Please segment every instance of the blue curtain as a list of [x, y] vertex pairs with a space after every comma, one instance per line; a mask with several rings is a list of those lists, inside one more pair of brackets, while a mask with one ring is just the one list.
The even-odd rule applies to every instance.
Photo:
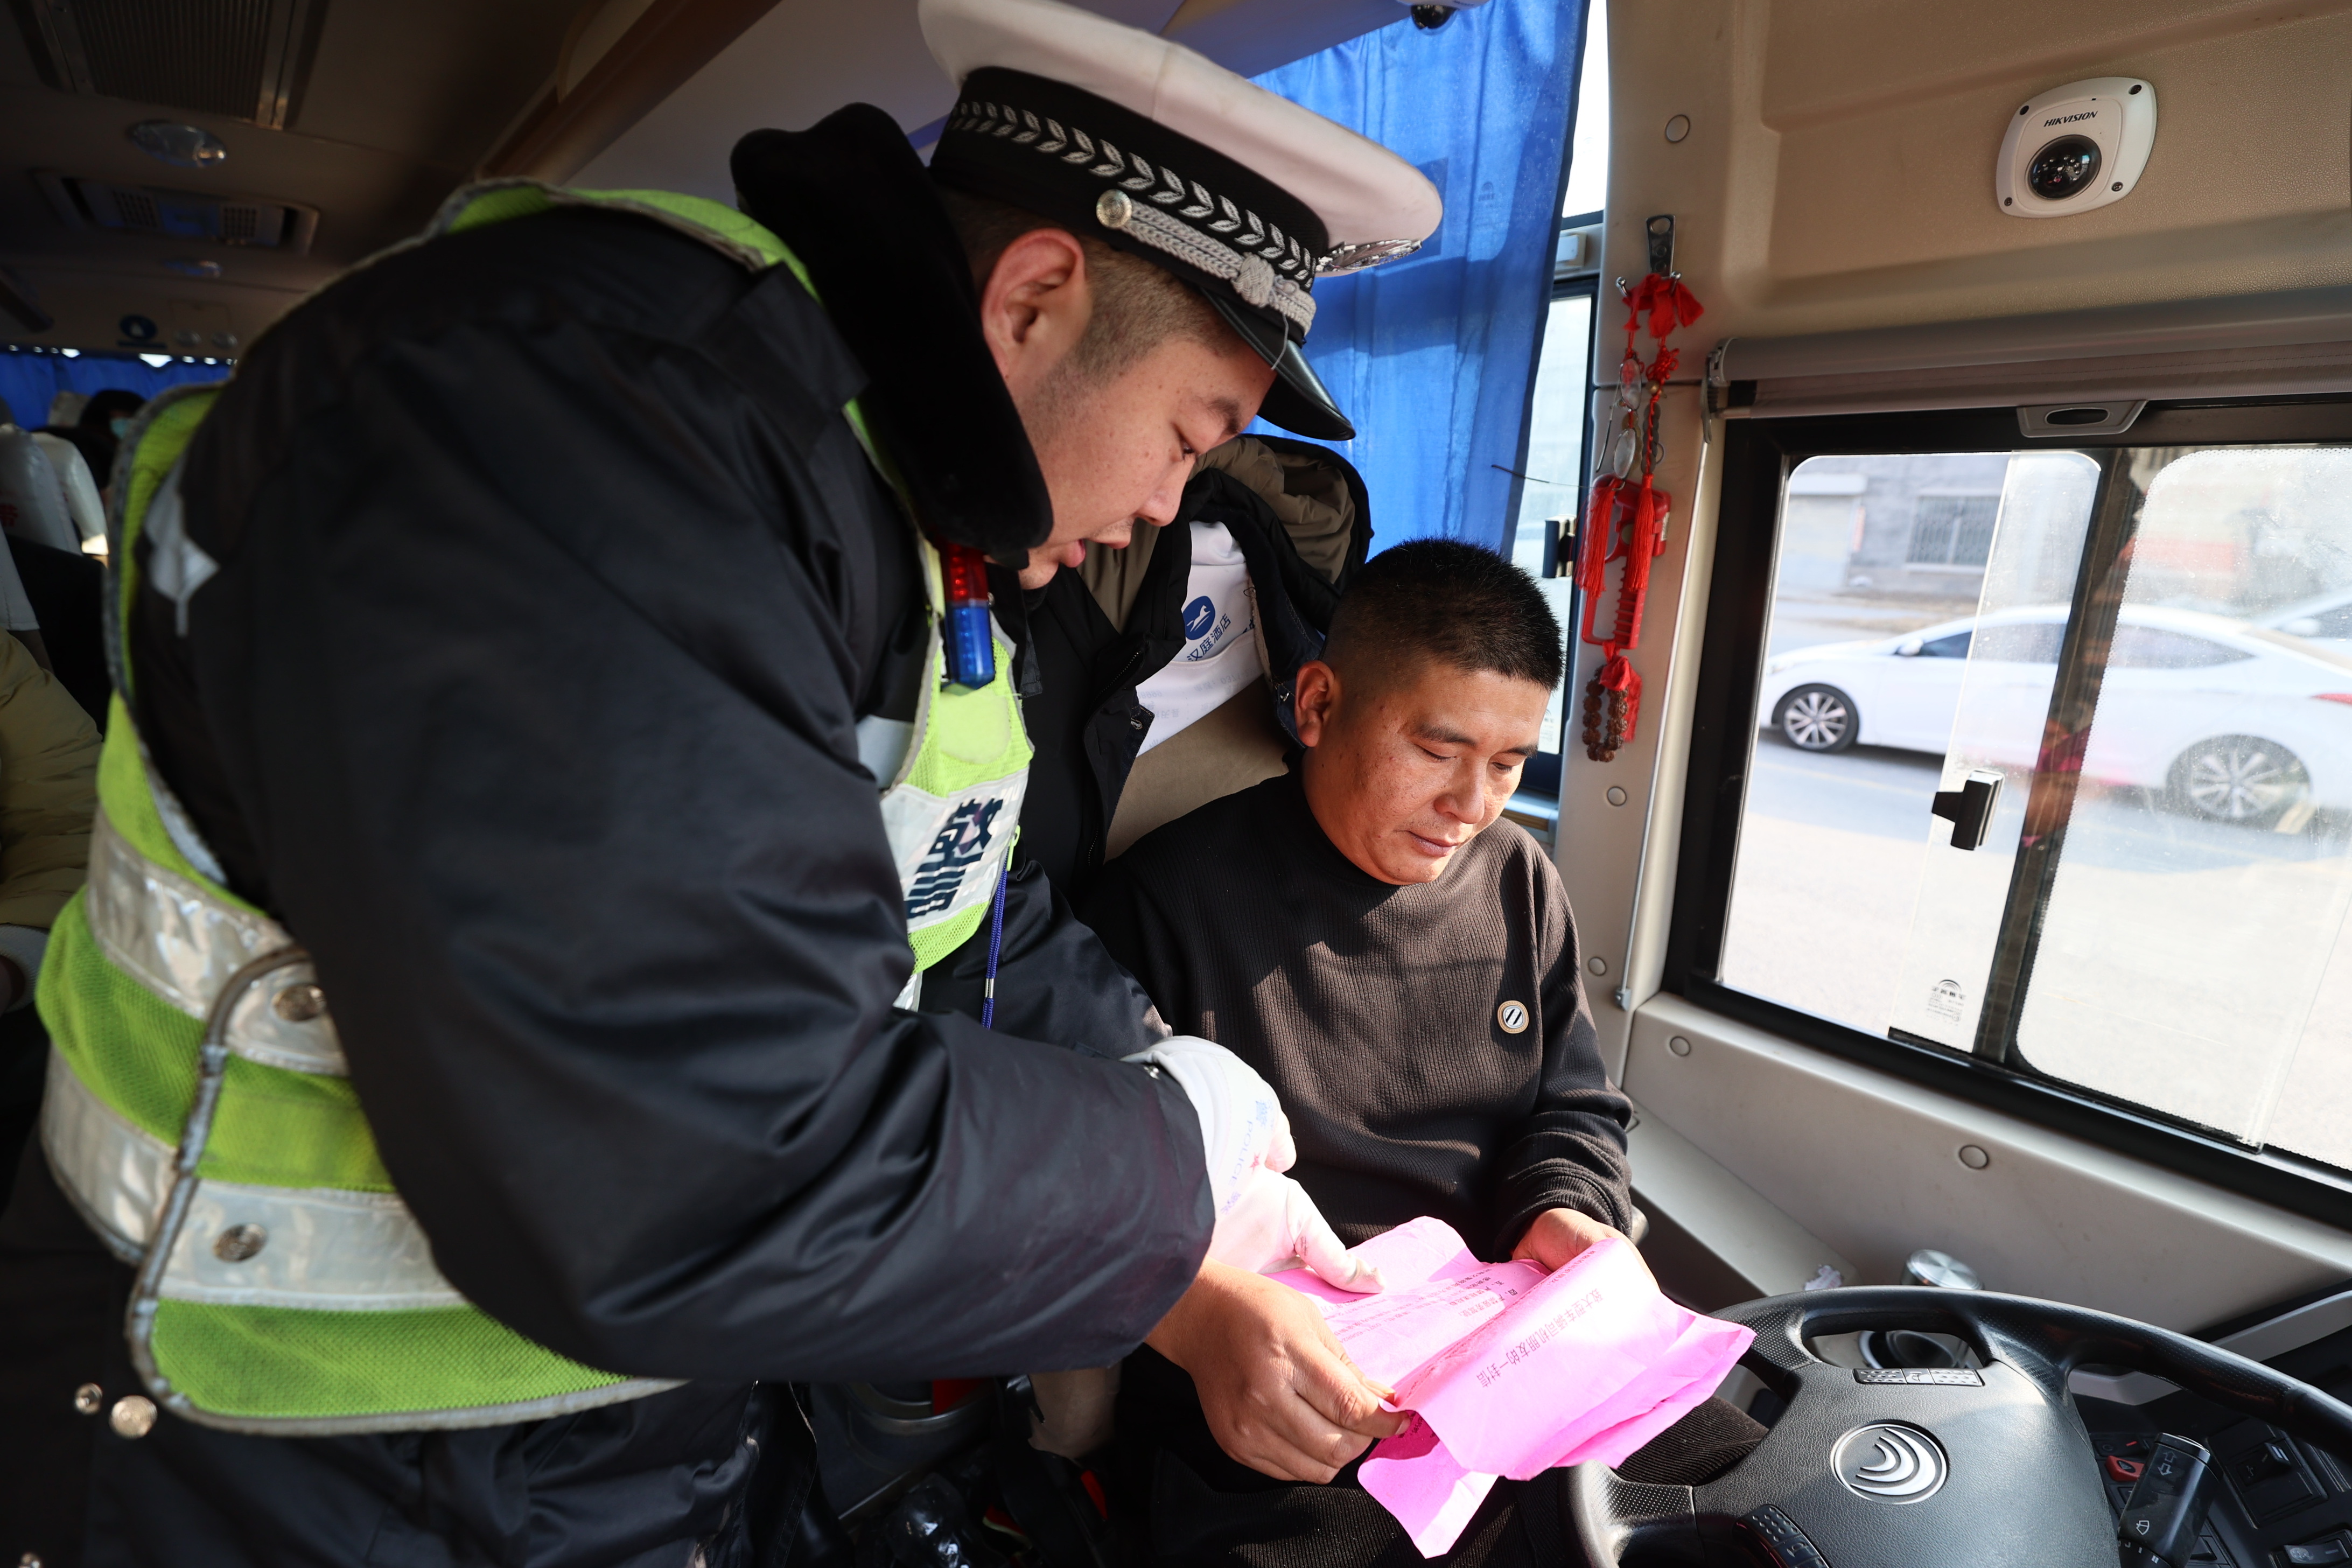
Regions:
[[1404, 20], [1255, 79], [1262, 85], [1390, 147], [1430, 177], [1444, 199], [1443, 226], [1412, 258], [1320, 283], [1307, 355], [1360, 432], [1342, 450], [1364, 475], [1371, 504], [1375, 551], [1414, 537], [1449, 536], [1509, 553], [1522, 429], [1550, 288], [1562, 178], [1586, 0], [1493, 0], [1427, 32]]
[[109, 388], [121, 388], [149, 398], [167, 386], [190, 382], [214, 382], [227, 379], [233, 367], [227, 364], [184, 363], [175, 358], [158, 369], [133, 356], [83, 354], [70, 359], [57, 353], [0, 349], [0, 416], [26, 429], [37, 428], [47, 423], [47, 409], [56, 393], [68, 389], [87, 395]]

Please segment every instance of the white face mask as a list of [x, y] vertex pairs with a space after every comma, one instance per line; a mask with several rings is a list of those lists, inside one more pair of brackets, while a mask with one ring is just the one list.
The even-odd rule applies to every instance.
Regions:
[[120, 441], [125, 435], [130, 422], [128, 417], [119, 416], [109, 419], [109, 427], [113, 437]]

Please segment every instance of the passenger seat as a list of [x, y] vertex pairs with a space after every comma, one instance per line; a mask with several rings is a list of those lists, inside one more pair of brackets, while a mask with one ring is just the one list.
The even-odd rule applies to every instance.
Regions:
[[[1170, 735], [1156, 722], [1150, 746], [1133, 763], [1105, 837], [1105, 858], [1115, 858], [1143, 835], [1213, 800], [1283, 773], [1295, 742], [1286, 717], [1297, 666], [1316, 656], [1347, 579], [1365, 558], [1371, 535], [1369, 501], [1360, 475], [1338, 454], [1313, 443], [1281, 437], [1244, 436], [1202, 457], [1177, 521], [1165, 531], [1140, 531], [1126, 551], [1090, 546], [1078, 574], [1115, 626], [1125, 627], [1154, 549], [1183, 548], [1175, 529], [1214, 524], [1232, 530], [1251, 560], [1261, 677], [1207, 714]], [[1270, 595], [1256, 582], [1270, 560], [1282, 581]], [[1149, 677], [1139, 689], [1139, 700], [1150, 706]]]

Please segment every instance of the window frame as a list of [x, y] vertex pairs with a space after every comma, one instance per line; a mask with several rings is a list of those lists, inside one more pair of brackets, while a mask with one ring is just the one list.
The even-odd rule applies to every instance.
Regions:
[[[1595, 370], [1601, 318], [1598, 273], [1592, 272], [1555, 279], [1545, 300], [1547, 323], [1551, 307], [1563, 300], [1581, 296], [1592, 300], [1591, 327], [1587, 340], [1578, 490], [1580, 507], [1592, 473], [1593, 405], [1597, 390]], [[1514, 531], [1527, 480], [1525, 474], [1533, 432], [1537, 376], [1530, 375], [1522, 416], [1521, 431], [1508, 500]], [[1557, 531], [1546, 539], [1541, 568], [1535, 575], [1546, 579], [1569, 575], [1573, 558], [1563, 555], [1562, 543], [1572, 536], [1579, 519], [1571, 515], [1566, 534]], [[1539, 367], [1542, 343], [1536, 345]]]
[[[2352, 1173], [2277, 1149], [2254, 1151], [2104, 1094], [2019, 1070], [1997, 1056], [1959, 1054], [1931, 1045], [1877, 1036], [1723, 985], [1718, 973], [1753, 745], [1787, 476], [1810, 457], [2106, 449], [2139, 447], [2352, 443], [2352, 396], [2151, 404], [2127, 431], [2053, 439], [2024, 437], [2013, 408], [1768, 418], [1734, 412], [1720, 424], [1722, 478], [1687, 764], [1677, 868], [1661, 988], [1722, 1016], [1960, 1099], [2104, 1145], [2169, 1170], [2341, 1227], [2352, 1207]], [[2080, 575], [2060, 657], [2061, 681], [2080, 669], [2090, 571]], [[2013, 890], [1991, 989], [2012, 988], [2031, 973], [2006, 941], [2021, 902]], [[2109, 511], [2114, 463], [2103, 463], [2091, 531]], [[2013, 1034], [2015, 1007], [2008, 1005], [2002, 1022]]]
[[[1595, 395], [1594, 374], [1601, 318], [1598, 273], [1584, 273], [1554, 279], [1546, 300], [1547, 323], [1551, 307], [1561, 300], [1581, 296], [1593, 301], [1581, 405], [1582, 428], [1577, 493], [1580, 509], [1592, 475]], [[1561, 751], [1537, 752], [1525, 765], [1518, 792], [1556, 803], [1559, 795], [1566, 752], [1574, 731], [1573, 691], [1562, 699], [1569, 703], [1561, 728]], [[1528, 448], [1532, 441], [1537, 376], [1530, 376], [1522, 416], [1520, 439], [1508, 504], [1515, 526], [1525, 487]], [[1581, 518], [1571, 514], [1565, 531], [1556, 531], [1546, 539], [1539, 577], [1547, 580], [1572, 575], [1573, 554], [1562, 548], [1574, 540]], [[1572, 688], [1581, 599], [1580, 594], [1571, 587], [1564, 641], [1565, 679]], [[1538, 365], [1542, 344], [1538, 342]]]

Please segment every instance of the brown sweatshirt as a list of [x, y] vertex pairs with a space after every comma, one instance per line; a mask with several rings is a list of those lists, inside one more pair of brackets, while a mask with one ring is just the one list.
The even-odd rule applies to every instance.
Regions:
[[1175, 1028], [1224, 1044], [1266, 1078], [1281, 1097], [1300, 1151], [1294, 1174], [1350, 1245], [1424, 1214], [1450, 1223], [1475, 1252], [1499, 1258], [1542, 1209], [1570, 1206], [1622, 1229], [1631, 1215], [1624, 1141], [1630, 1106], [1605, 1079], [1582, 989], [1575, 924], [1556, 870], [1536, 842], [1514, 824], [1498, 821], [1469, 842], [1436, 882], [1399, 888], [1368, 876], [1339, 853], [1315, 821], [1295, 772], [1213, 802], [1149, 835], [1105, 868], [1082, 913]]

